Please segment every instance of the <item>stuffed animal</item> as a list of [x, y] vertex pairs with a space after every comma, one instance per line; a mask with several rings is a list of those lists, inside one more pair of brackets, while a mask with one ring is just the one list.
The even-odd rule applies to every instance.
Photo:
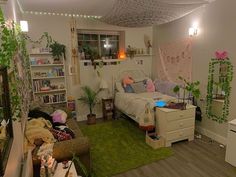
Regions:
[[155, 92], [155, 86], [152, 80], [150, 79], [148, 79], [146, 83], [146, 86], [147, 92]]
[[66, 112], [65, 112], [62, 110], [57, 110], [51, 115], [54, 123], [56, 122], [59, 123], [65, 124], [66, 122], [67, 116]]
[[134, 81], [132, 78], [132, 77], [129, 76], [125, 76], [122, 81], [124, 88], [128, 85], [129, 85], [135, 82]]

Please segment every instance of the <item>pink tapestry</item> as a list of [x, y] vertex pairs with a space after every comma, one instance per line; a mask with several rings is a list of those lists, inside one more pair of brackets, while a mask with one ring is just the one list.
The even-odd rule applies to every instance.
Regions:
[[181, 76], [188, 81], [192, 81], [192, 43], [191, 39], [187, 38], [189, 39], [183, 39], [183, 40], [170, 43], [162, 45], [159, 48], [159, 52], [160, 58], [158, 61], [157, 65], [158, 79], [172, 82], [181, 84], [181, 81], [177, 77]]

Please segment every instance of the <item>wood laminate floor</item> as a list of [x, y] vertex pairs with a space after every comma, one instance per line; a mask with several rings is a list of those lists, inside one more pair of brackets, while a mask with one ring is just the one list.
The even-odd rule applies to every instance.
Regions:
[[217, 142], [212, 141], [208, 138], [203, 136], [202, 139], [196, 139], [190, 142], [186, 141], [176, 143], [171, 145], [174, 151], [174, 155], [168, 158], [134, 169], [124, 173], [113, 176], [114, 177], [236, 177], [236, 168], [224, 161], [225, 155], [225, 148], [221, 148]]

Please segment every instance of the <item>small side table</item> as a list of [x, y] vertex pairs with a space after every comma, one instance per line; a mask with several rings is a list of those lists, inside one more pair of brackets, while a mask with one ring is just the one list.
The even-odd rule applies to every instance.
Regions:
[[[64, 177], [68, 169], [69, 168], [63, 169], [63, 165], [62, 163], [58, 163], [58, 165], [56, 169], [55, 174], [54, 173], [53, 177]], [[74, 163], [72, 163], [69, 173], [69, 176], [67, 177], [81, 177], [79, 176], [78, 175], [75, 168]], [[71, 161], [69, 161], [69, 163], [70, 165]]]
[[102, 101], [103, 117], [104, 120], [109, 120], [113, 118], [114, 114], [114, 106], [113, 99], [111, 98], [103, 98]]

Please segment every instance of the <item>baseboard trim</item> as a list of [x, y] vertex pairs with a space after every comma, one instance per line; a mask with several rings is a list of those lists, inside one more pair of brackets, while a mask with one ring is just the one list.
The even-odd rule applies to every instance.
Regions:
[[196, 131], [216, 141], [224, 145], [228, 144], [227, 143], [227, 138], [226, 138], [215, 133], [209, 130], [203, 128], [199, 126], [196, 126]]

